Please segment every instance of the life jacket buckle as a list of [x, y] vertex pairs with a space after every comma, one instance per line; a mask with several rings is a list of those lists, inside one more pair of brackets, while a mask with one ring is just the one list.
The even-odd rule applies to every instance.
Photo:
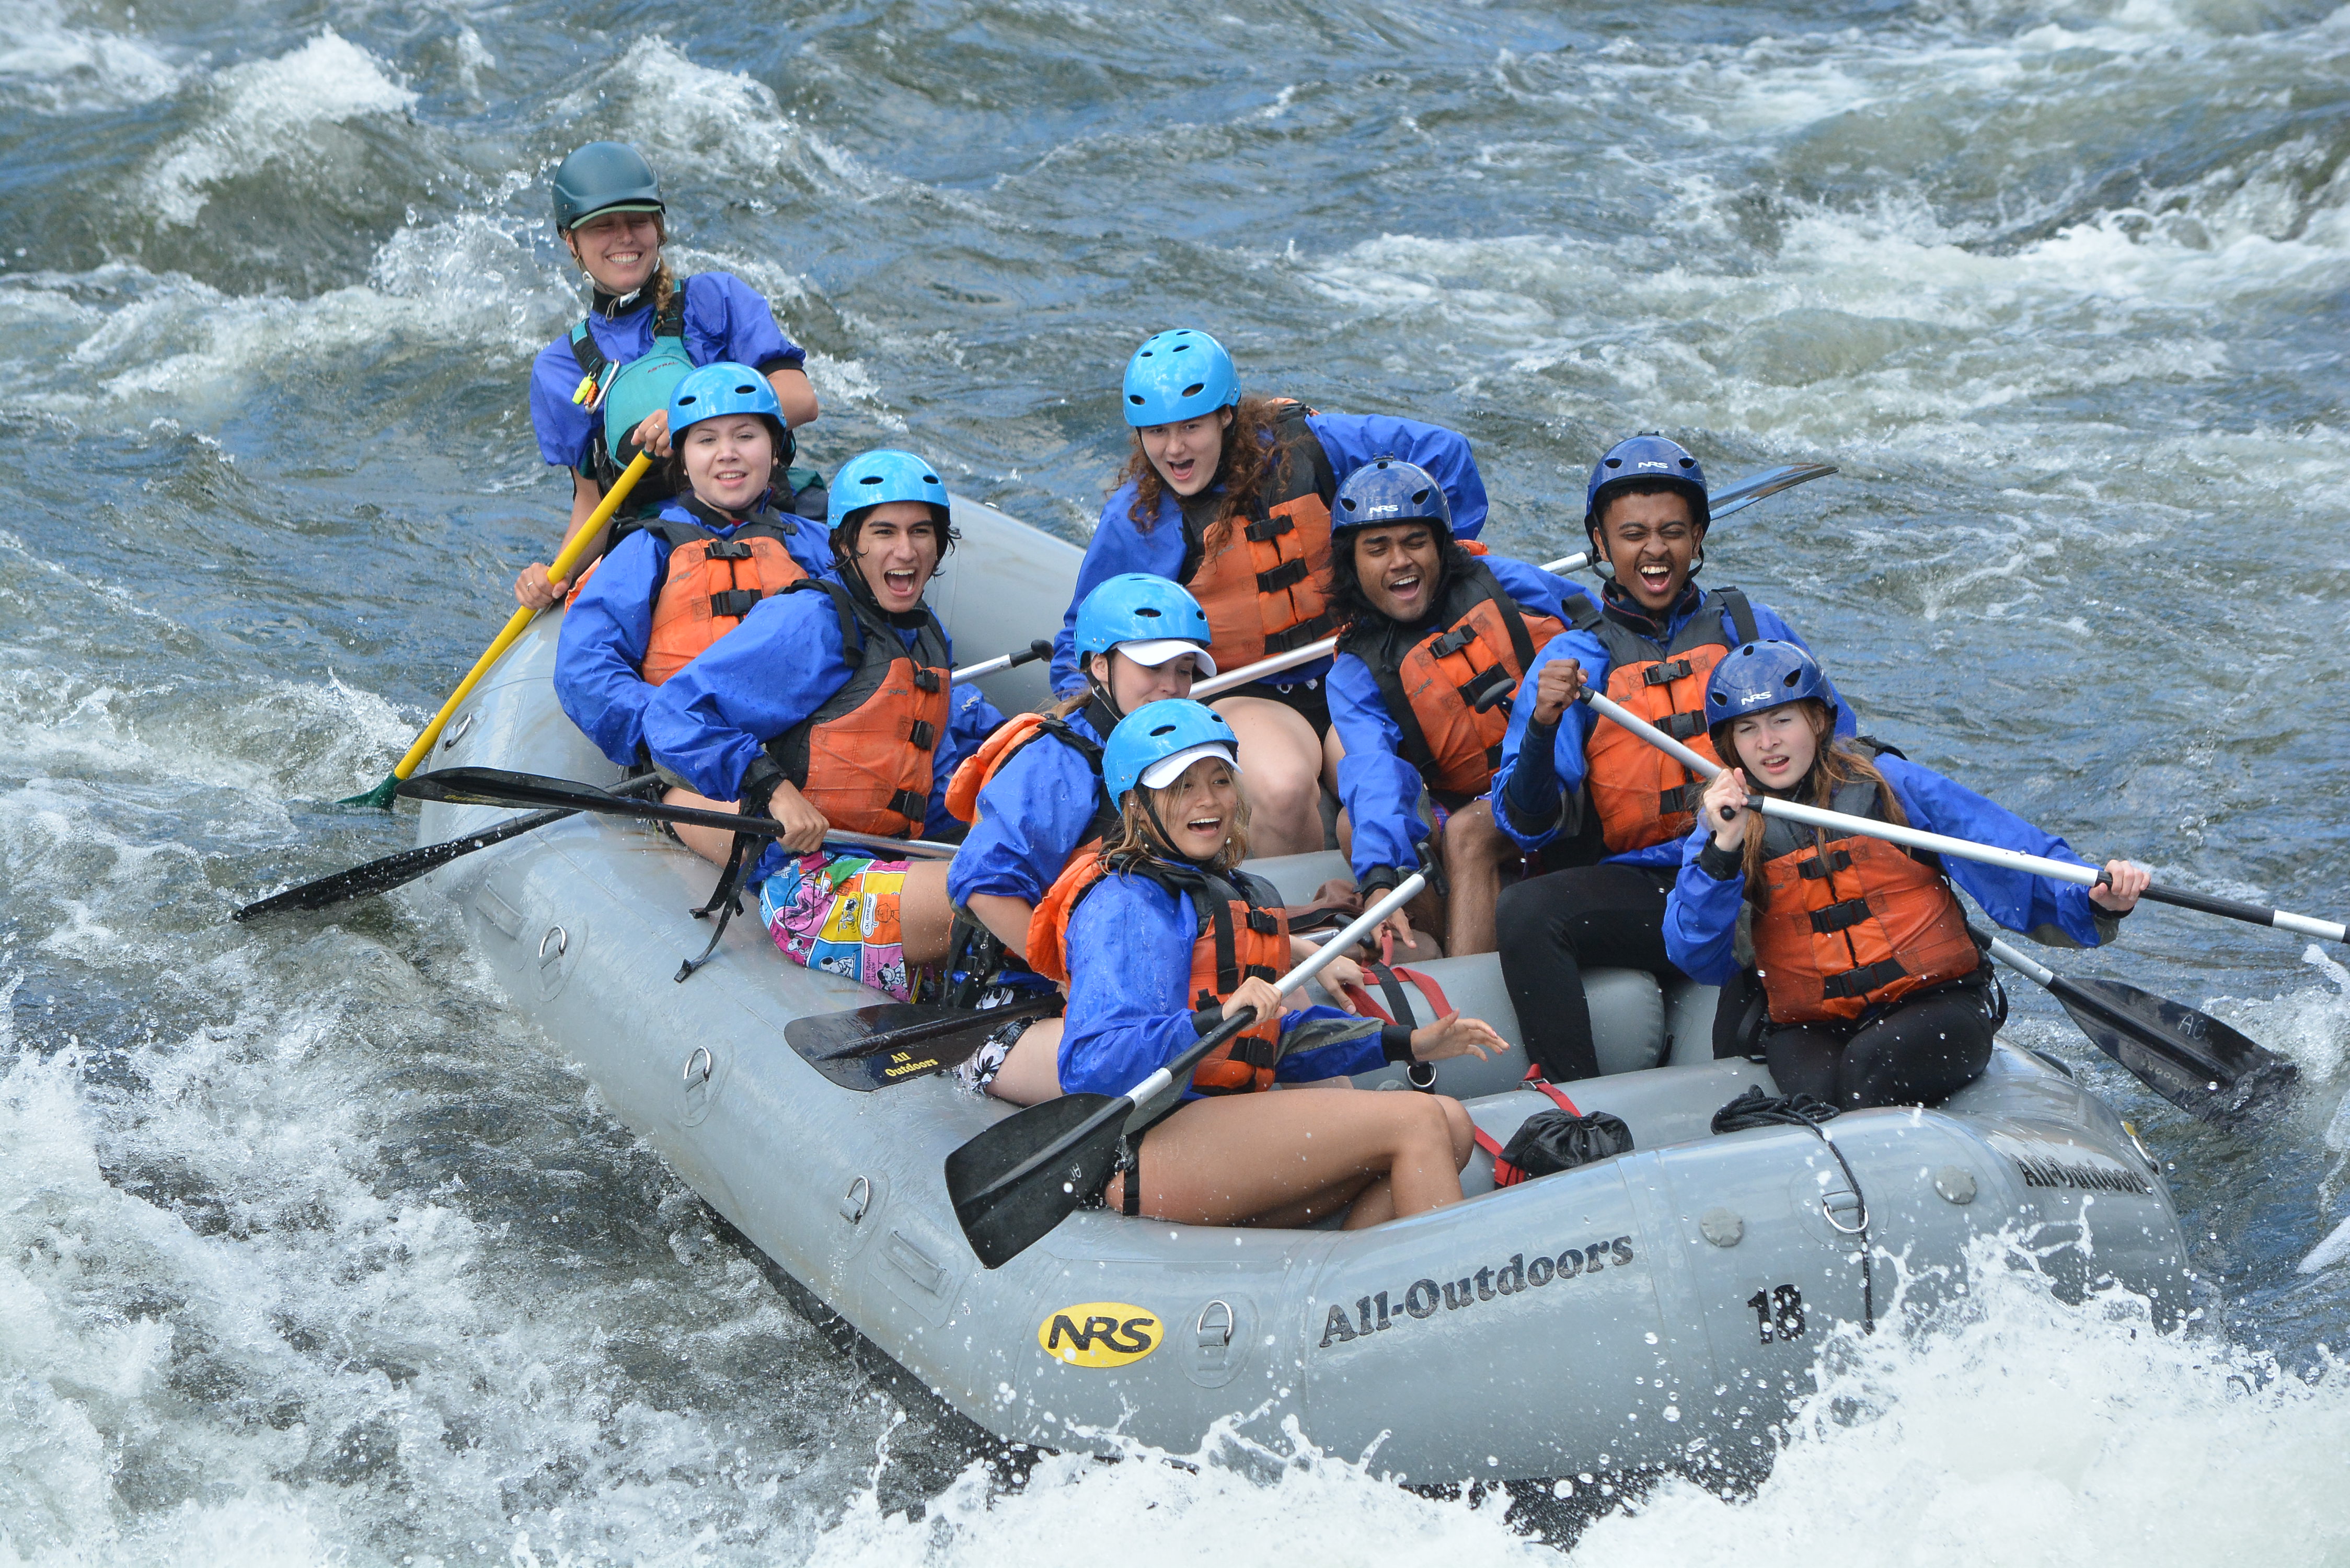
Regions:
[[741, 539], [711, 540], [705, 546], [705, 558], [712, 560], [740, 560], [753, 558], [754, 552], [749, 541]]
[[758, 588], [737, 588], [713, 593], [710, 600], [712, 616], [732, 618], [739, 619], [746, 616], [764, 597]]
[[1839, 902], [1811, 912], [1809, 919], [1814, 931], [1820, 934], [1828, 934], [1846, 929], [1870, 918], [1873, 910], [1866, 898], [1856, 898]]
[[1264, 910], [1251, 908], [1246, 918], [1246, 923], [1249, 929], [1261, 934], [1278, 934], [1282, 929], [1281, 921], [1277, 917]]
[[1652, 686], [1667, 684], [1687, 677], [1693, 672], [1692, 662], [1685, 658], [1653, 665], [1643, 672], [1642, 679], [1645, 685]]
[[1248, 524], [1244, 531], [1244, 536], [1252, 542], [1264, 543], [1294, 530], [1294, 521], [1286, 516], [1266, 518]]
[[935, 670], [924, 667], [916, 670], [912, 678], [914, 686], [919, 690], [928, 693], [941, 690], [943, 681], [941, 672]]
[[1686, 741], [1706, 731], [1703, 714], [1696, 712], [1674, 712], [1660, 717], [1653, 721], [1659, 728], [1674, 739]]
[[1477, 639], [1477, 630], [1473, 625], [1463, 624], [1432, 640], [1430, 646], [1430, 656], [1437, 658], [1448, 657], [1460, 651]]
[[893, 793], [889, 801], [889, 809], [917, 826], [926, 821], [928, 804], [925, 797], [910, 790], [901, 789]]
[[1822, 982], [1822, 997], [1830, 1000], [1864, 997], [1908, 973], [1898, 960], [1889, 958], [1880, 961], [1827, 977]]
[[1848, 869], [1852, 864], [1849, 851], [1840, 848], [1828, 850], [1800, 864], [1798, 867], [1799, 875], [1807, 880], [1820, 880]]
[[1268, 594], [1281, 592], [1304, 580], [1309, 574], [1309, 564], [1302, 558], [1286, 561], [1271, 571], [1256, 574], [1256, 581], [1259, 592]]
[[936, 732], [934, 726], [927, 721], [916, 720], [910, 722], [908, 739], [913, 750], [929, 751], [935, 747]]

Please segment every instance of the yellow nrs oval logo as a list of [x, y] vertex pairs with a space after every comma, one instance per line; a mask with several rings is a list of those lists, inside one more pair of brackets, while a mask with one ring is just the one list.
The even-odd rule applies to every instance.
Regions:
[[1097, 1302], [1069, 1306], [1052, 1314], [1038, 1326], [1037, 1342], [1050, 1356], [1069, 1366], [1091, 1368], [1117, 1367], [1139, 1361], [1151, 1353], [1164, 1336], [1163, 1325], [1155, 1314], [1141, 1307], [1116, 1302]]

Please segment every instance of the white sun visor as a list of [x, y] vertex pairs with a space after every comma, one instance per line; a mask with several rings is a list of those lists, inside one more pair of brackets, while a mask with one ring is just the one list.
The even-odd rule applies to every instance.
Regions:
[[1141, 776], [1142, 784], [1154, 789], [1164, 788], [1180, 777], [1191, 765], [1202, 758], [1212, 757], [1222, 759], [1236, 774], [1241, 771], [1230, 747], [1222, 742], [1210, 742], [1191, 747], [1160, 760], [1145, 769]]
[[1195, 672], [1202, 678], [1217, 675], [1217, 667], [1211, 655], [1197, 642], [1178, 639], [1132, 640], [1118, 644], [1115, 649], [1138, 665], [1156, 669], [1184, 654], [1192, 655], [1195, 660]]

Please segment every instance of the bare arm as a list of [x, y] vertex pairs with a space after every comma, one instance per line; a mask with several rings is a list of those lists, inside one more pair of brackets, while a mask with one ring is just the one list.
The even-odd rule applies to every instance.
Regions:
[[971, 911], [1014, 955], [1026, 961], [1025, 946], [1034, 908], [1027, 901], [1006, 896], [975, 893], [966, 901]]
[[811, 383], [801, 369], [790, 368], [780, 368], [770, 372], [767, 378], [781, 407], [787, 427], [795, 428], [815, 421], [819, 416], [819, 405]]
[[[550, 580], [545, 562], [533, 562], [518, 576], [515, 587], [517, 601], [528, 608], [546, 609], [559, 601], [569, 589], [572, 579]], [[603, 498], [600, 487], [575, 472], [571, 514], [562, 543], [567, 545], [587, 523]], [[591, 548], [579, 564], [580, 570], [603, 552], [600, 545]]]

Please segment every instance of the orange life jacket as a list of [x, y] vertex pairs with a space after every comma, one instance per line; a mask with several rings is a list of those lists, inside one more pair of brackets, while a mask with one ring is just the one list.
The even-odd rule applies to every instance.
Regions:
[[[738, 624], [756, 603], [809, 575], [788, 553], [788, 541], [795, 535], [793, 521], [763, 507], [724, 536], [698, 521], [656, 517], [640, 521], [636, 527], [659, 535], [671, 547], [654, 608], [650, 635], [640, 673], [650, 684], [660, 686]], [[565, 601], [567, 608], [575, 602], [610, 550], [578, 575]]]
[[[974, 825], [980, 820], [979, 796], [988, 783], [1021, 751], [1038, 738], [1051, 737], [1085, 758], [1097, 782], [1097, 810], [1086, 834], [1089, 841], [1099, 841], [1118, 815], [1100, 785], [1102, 745], [1078, 732], [1060, 718], [1025, 711], [1008, 720], [959, 765], [944, 794], [947, 810], [959, 820]], [[1089, 701], [1085, 710], [1088, 721], [1098, 732], [1107, 732], [1116, 722], [1097, 698]]]
[[767, 744], [767, 752], [806, 798], [838, 829], [895, 836], [909, 836], [923, 824], [934, 775], [932, 755], [950, 719], [950, 657], [944, 630], [925, 605], [915, 649], [907, 650], [890, 619], [869, 600], [827, 578], [806, 578], [785, 590], [827, 594], [838, 616], [844, 653], [852, 665], [849, 678], [813, 715]]
[[[1139, 875], [1190, 896], [1198, 923], [1191, 957], [1190, 987], [1195, 1010], [1219, 1006], [1249, 977], [1277, 980], [1290, 957], [1286, 919], [1269, 888], [1243, 873], [1230, 878], [1149, 858], [1123, 867], [1123, 874]], [[1066, 931], [1076, 905], [1112, 871], [1090, 847], [1072, 857], [1032, 916], [1027, 942], [1030, 965], [1036, 972], [1065, 985], [1070, 981], [1066, 954]], [[1270, 1089], [1279, 1056], [1280, 1019], [1262, 1021], [1205, 1057], [1191, 1074], [1191, 1087], [1201, 1095], [1222, 1095]]]
[[[1893, 845], [1864, 835], [1825, 840], [1819, 832], [1765, 817], [1762, 882], [1768, 897], [1753, 910], [1752, 930], [1755, 961], [1773, 1023], [1848, 1022], [1918, 991], [1974, 972], [1981, 956], [1968, 930], [1962, 909], [1938, 867]], [[1883, 818], [1877, 785], [1857, 780], [1836, 790], [1833, 808], [1848, 815]]]
[[[1510, 715], [1506, 694], [1514, 691], [1538, 649], [1565, 628], [1559, 619], [1523, 612], [1482, 562], [1472, 561], [1471, 570], [1450, 576], [1429, 624], [1440, 629], [1425, 632], [1373, 616], [1357, 619], [1341, 637], [1339, 648], [1362, 660], [1377, 680], [1386, 709], [1402, 733], [1401, 754], [1434, 789], [1471, 796], [1484, 794], [1498, 765]], [[1483, 546], [1463, 541], [1461, 547], [1474, 556], [1487, 554]], [[1478, 705], [1497, 692], [1505, 694], [1481, 711]]]
[[1202, 557], [1205, 528], [1222, 499], [1210, 491], [1183, 510], [1188, 551], [1178, 578], [1189, 587], [1210, 618], [1211, 645], [1219, 665], [1230, 669], [1316, 640], [1336, 629], [1322, 589], [1330, 555], [1330, 503], [1337, 483], [1327, 455], [1305, 421], [1312, 410], [1284, 400], [1276, 417], [1276, 441], [1284, 454], [1243, 517], [1235, 517], [1215, 554]]
[[[1711, 671], [1733, 648], [1758, 639], [1751, 603], [1735, 587], [1711, 589], [1669, 647], [1660, 646], [1584, 599], [1576, 609], [1575, 626], [1595, 635], [1607, 649], [1611, 664], [1604, 694], [1717, 763], [1704, 719], [1705, 689]], [[1594, 723], [1586, 746], [1586, 779], [1608, 854], [1619, 854], [1686, 836], [1695, 825], [1695, 807], [1705, 788], [1683, 765], [1627, 729], [1603, 720]], [[1726, 610], [1734, 632], [1725, 633], [1721, 619]]]

